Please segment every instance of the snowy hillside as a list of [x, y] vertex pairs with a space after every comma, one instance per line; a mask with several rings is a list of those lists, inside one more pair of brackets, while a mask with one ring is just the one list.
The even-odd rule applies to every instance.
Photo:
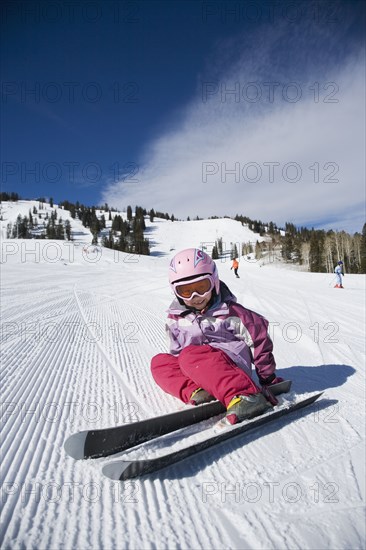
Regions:
[[[293, 390], [301, 395], [324, 390], [320, 403], [297, 414], [293, 421], [285, 420], [236, 438], [154, 475], [128, 482], [112, 482], [101, 475], [101, 466], [112, 458], [76, 462], [65, 454], [63, 443], [70, 434], [83, 429], [112, 426], [180, 409], [183, 405], [157, 388], [148, 369], [152, 356], [167, 349], [164, 332], [165, 312], [172, 297], [167, 281], [167, 267], [173, 251], [188, 246], [211, 246], [219, 236], [226, 243], [255, 241], [259, 237], [231, 219], [184, 222], [147, 221], [147, 235], [152, 242], [151, 256], [134, 256], [100, 248], [84, 251], [92, 236], [78, 221], [71, 220], [75, 241], [4, 240], [4, 229], [13, 215], [4, 209], [1, 225], [2, 397], [1, 442], [2, 446], [1, 547], [5, 549], [143, 549], [200, 548], [205, 549], [363, 549], [365, 545], [365, 444], [364, 403], [365, 389], [364, 318], [365, 276], [346, 275], [344, 290], [333, 289], [333, 275], [297, 272], [240, 258], [240, 280], [234, 277], [229, 261], [217, 261], [220, 276], [242, 304], [268, 317], [279, 375], [293, 380]], [[185, 445], [189, 439], [172, 437], [125, 452], [125, 456], [154, 456]]]
[[257, 240], [261, 242], [264, 238], [250, 230], [239, 222], [231, 219], [217, 219], [186, 221], [171, 221], [155, 218], [153, 223], [147, 222], [147, 227], [146, 236], [150, 239], [152, 255], [161, 254], [161, 252], [168, 254], [174, 254], [174, 252], [187, 247], [196, 246], [202, 248], [210, 253], [217, 239], [221, 238], [223, 243], [223, 251], [229, 253], [233, 245], [237, 244], [238, 251], [240, 251], [242, 243], [250, 243], [254, 246]]
[[90, 243], [92, 238], [89, 230], [83, 226], [80, 220], [72, 219], [69, 211], [54, 205], [52, 208], [49, 203], [32, 200], [20, 200], [15, 202], [7, 201], [2, 201], [0, 212], [1, 216], [0, 227], [0, 234], [2, 239], [6, 239], [8, 224], [14, 225], [18, 216], [29, 218], [31, 213], [35, 225], [33, 232], [34, 236], [39, 236], [45, 229], [47, 221], [52, 213], [56, 213], [58, 220], [67, 221], [71, 223], [73, 236], [78, 242]]
[[[218, 219], [187, 221], [171, 221], [156, 217], [152, 223], [149, 218], [145, 217], [146, 228], [145, 235], [149, 240], [152, 255], [170, 254], [172, 251], [191, 246], [199, 246], [210, 252], [217, 239], [221, 238], [223, 243], [223, 252], [229, 253], [233, 245], [237, 245], [239, 251], [242, 243], [250, 243], [254, 246], [257, 240], [261, 242], [264, 238], [250, 230], [239, 222], [231, 219]], [[52, 213], [56, 213], [58, 220], [70, 222], [72, 240], [78, 243], [90, 244], [92, 240], [92, 235], [89, 228], [84, 227], [79, 219], [73, 219], [69, 211], [55, 205], [51, 207], [49, 203], [41, 203], [37, 201], [20, 200], [16, 202], [4, 201], [1, 204], [0, 234], [2, 239], [6, 238], [8, 224], [14, 225], [18, 216], [25, 217], [32, 213], [36, 226], [33, 232], [35, 236], [39, 236]], [[106, 211], [97, 209], [96, 213], [99, 219], [103, 214], [107, 218], [105, 231], [101, 231], [101, 235], [108, 233], [112, 223], [108, 220]], [[111, 212], [112, 218], [118, 214], [126, 221], [126, 212]]]

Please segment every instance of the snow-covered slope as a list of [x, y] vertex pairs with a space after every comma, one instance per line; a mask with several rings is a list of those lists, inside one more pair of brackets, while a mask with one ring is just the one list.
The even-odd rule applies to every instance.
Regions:
[[[63, 222], [69, 221], [71, 225], [73, 236], [78, 242], [83, 242], [88, 244], [92, 241], [92, 236], [90, 230], [84, 227], [79, 219], [72, 219], [69, 211], [55, 205], [51, 207], [49, 203], [43, 203], [33, 200], [20, 200], [15, 202], [7, 201], [2, 201], [0, 209], [1, 216], [0, 225], [0, 235], [2, 239], [6, 239], [8, 224], [14, 224], [18, 216], [29, 218], [30, 212], [34, 220], [38, 225], [33, 231], [34, 235], [41, 234], [47, 223], [49, 216], [56, 213], [58, 221], [61, 218]], [[36, 208], [37, 214], [33, 213]]]
[[162, 253], [171, 254], [178, 250], [192, 246], [202, 248], [210, 254], [217, 239], [222, 238], [223, 253], [230, 253], [233, 245], [237, 244], [237, 249], [240, 253], [242, 243], [251, 243], [254, 247], [257, 240], [261, 242], [264, 238], [253, 232], [236, 220], [222, 218], [218, 219], [187, 221], [172, 221], [155, 218], [153, 223], [147, 222], [146, 237], [151, 241], [151, 251], [152, 255], [158, 255]]
[[363, 549], [365, 544], [364, 324], [365, 277], [347, 274], [344, 290], [333, 289], [332, 275], [294, 272], [240, 259], [240, 280], [234, 277], [229, 261], [217, 261], [220, 274], [242, 304], [269, 318], [279, 375], [293, 379], [293, 389], [300, 393], [324, 390], [324, 396], [317, 406], [297, 414], [293, 422], [280, 421], [277, 427], [263, 427], [259, 432], [242, 436], [148, 478], [123, 484], [110, 482], [100, 474], [104, 460], [75, 462], [64, 453], [63, 442], [76, 430], [119, 424], [175, 410], [182, 405], [159, 389], [150, 376], [149, 365], [152, 356], [165, 350], [164, 321], [171, 296], [167, 281], [167, 267], [172, 250], [222, 239], [225, 243], [254, 240], [241, 225], [229, 220], [170, 222], [156, 219], [148, 228], [153, 245], [151, 257], [137, 257], [102, 249], [86, 252], [87, 235], [73, 242], [2, 240], [2, 290], [2, 422], [2, 485], [1, 546], [10, 549], [156, 548]]
[[[250, 230], [239, 222], [228, 218], [190, 221], [172, 221], [155, 217], [152, 223], [147, 216], [145, 220], [146, 226], [145, 237], [150, 240], [151, 255], [158, 256], [190, 246], [195, 246], [206, 249], [210, 253], [217, 239], [222, 238], [223, 252], [229, 254], [234, 244], [240, 252], [242, 243], [250, 243], [254, 246], [257, 240], [261, 242], [264, 238]], [[42, 203], [35, 201], [22, 200], [15, 202], [5, 201], [1, 202], [0, 236], [6, 239], [8, 223], [14, 224], [18, 216], [29, 216], [30, 211], [39, 226], [38, 234], [46, 223], [46, 219], [53, 213], [57, 213], [57, 220], [70, 221], [72, 239], [78, 243], [90, 244], [92, 240], [92, 235], [89, 229], [84, 227], [79, 219], [72, 219], [69, 211], [55, 205], [51, 207], [49, 203]], [[100, 218], [103, 213], [106, 219], [106, 229], [101, 234], [108, 233], [112, 223], [105, 211], [97, 210], [96, 214]], [[126, 220], [127, 216], [125, 212], [112, 212], [112, 218], [117, 214]], [[33, 213], [36, 208], [37, 214]], [[37, 230], [33, 230], [36, 235]]]

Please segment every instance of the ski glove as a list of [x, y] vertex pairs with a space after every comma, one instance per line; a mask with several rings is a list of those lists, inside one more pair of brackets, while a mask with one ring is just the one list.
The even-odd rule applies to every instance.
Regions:
[[270, 386], [270, 385], [279, 383], [284, 381], [284, 379], [280, 377], [276, 376], [276, 375], [274, 372], [273, 374], [266, 378], [263, 378], [259, 376], [259, 382], [261, 386]]

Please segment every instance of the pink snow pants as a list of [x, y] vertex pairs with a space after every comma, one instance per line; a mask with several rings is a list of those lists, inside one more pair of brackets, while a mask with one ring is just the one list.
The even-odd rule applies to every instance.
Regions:
[[183, 349], [177, 357], [167, 353], [159, 354], [153, 357], [151, 363], [151, 369], [152, 375], [157, 384], [166, 392], [180, 399], [185, 403], [189, 402], [192, 392], [198, 388], [203, 388], [226, 406], [234, 396], [242, 394], [249, 395], [260, 391], [248, 374], [241, 369], [221, 350], [214, 348], [209, 345], [190, 345]]

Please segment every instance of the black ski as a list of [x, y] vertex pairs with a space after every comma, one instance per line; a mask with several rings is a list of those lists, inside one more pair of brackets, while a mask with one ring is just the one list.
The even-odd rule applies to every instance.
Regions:
[[277, 419], [309, 405], [315, 402], [323, 393], [319, 393], [310, 397], [291, 405], [287, 408], [283, 408], [258, 417], [252, 420], [232, 426], [220, 434], [216, 434], [206, 439], [175, 452], [164, 455], [154, 459], [145, 459], [128, 461], [126, 460], [120, 460], [108, 463], [102, 469], [104, 475], [113, 480], [125, 480], [130, 479], [155, 472], [196, 454], [206, 449], [245, 432], [259, 428]]
[[[224, 412], [225, 408], [221, 402], [215, 401], [210, 403], [141, 421], [110, 428], [84, 431], [71, 435], [64, 444], [64, 448], [68, 455], [75, 459], [99, 458], [115, 454], [160, 436], [199, 422]], [[276, 395], [289, 392], [291, 387], [291, 381], [284, 381], [271, 386], [272, 393]]]

